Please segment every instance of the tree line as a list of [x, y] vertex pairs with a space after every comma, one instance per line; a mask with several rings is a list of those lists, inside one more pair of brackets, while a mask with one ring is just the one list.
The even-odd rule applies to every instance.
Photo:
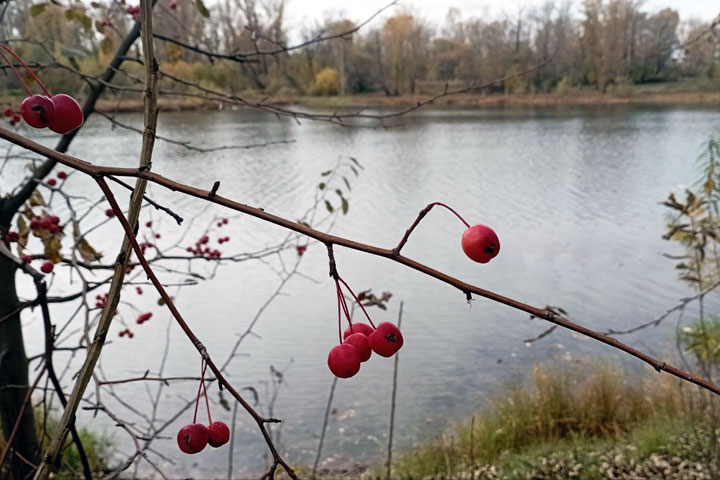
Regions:
[[[297, 50], [290, 49], [284, 0], [222, 0], [209, 8], [197, 0], [159, 1], [155, 11], [159, 61], [163, 72], [188, 81], [234, 94], [257, 92], [279, 96], [316, 95], [342, 95], [379, 92], [389, 96], [438, 93], [444, 88], [480, 84], [551, 61], [529, 75], [515, 77], [499, 83], [489, 91], [510, 93], [561, 92], [580, 87], [593, 87], [603, 92], [614, 85], [677, 81], [690, 78], [710, 84], [720, 84], [720, 44], [715, 40], [712, 22], [681, 18], [677, 11], [667, 8], [654, 13], [643, 10], [637, 0], [586, 0], [580, 5], [549, 0], [540, 7], [520, 9], [497, 18], [467, 17], [457, 8], [450, 8], [444, 20], [435, 25], [408, 7], [393, 7], [356, 32], [359, 22], [336, 15], [299, 28], [300, 42], [310, 42], [322, 36], [335, 37]], [[53, 4], [19, 0], [10, 5], [0, 29], [3, 38], [20, 37], [34, 41], [18, 46], [25, 56], [52, 67], [52, 60], [91, 75], [100, 72], [108, 57], [135, 21], [123, 0], [107, 3], [74, 4], [70, 9]], [[56, 67], [43, 72], [48, 84], [66, 91], [83, 87], [83, 81], [72, 71]], [[243, 55], [269, 51], [275, 54], [250, 56], [244, 62], [228, 60], [221, 55]], [[18, 88], [9, 74], [2, 81], [6, 88]], [[117, 82], [131, 85], [133, 79], [128, 75]]]

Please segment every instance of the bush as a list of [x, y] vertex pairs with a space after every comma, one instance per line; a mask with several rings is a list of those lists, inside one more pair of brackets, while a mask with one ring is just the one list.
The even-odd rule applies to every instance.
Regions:
[[337, 95], [340, 88], [338, 71], [333, 68], [326, 67], [316, 74], [314, 83], [313, 92], [314, 95]]

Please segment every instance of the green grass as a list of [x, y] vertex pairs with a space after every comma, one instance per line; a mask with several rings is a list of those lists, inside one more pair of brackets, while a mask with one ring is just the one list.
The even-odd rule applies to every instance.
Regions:
[[[502, 479], [530, 478], [550, 468], [552, 462], [560, 478], [601, 478], [603, 474], [600, 466], [607, 455], [615, 455], [618, 450], [622, 458], [638, 462], [654, 454], [674, 456], [693, 461], [701, 460], [700, 449], [689, 448], [693, 435], [687, 435], [707, 425], [707, 404], [695, 389], [680, 388], [677, 380], [657, 375], [642, 379], [627, 376], [624, 371], [601, 364], [582, 367], [572, 367], [553, 364], [546, 367], [535, 367], [530, 385], [509, 387], [494, 399], [486, 410], [475, 416], [474, 422], [462, 422], [419, 448], [399, 458], [393, 466], [394, 478], [412, 479], [431, 478], [456, 478], [471, 465], [491, 465], [503, 472]], [[582, 470], [581, 477], [571, 475], [571, 465]], [[688, 438], [681, 443], [677, 439], [683, 436]], [[689, 402], [690, 391], [695, 398]]]

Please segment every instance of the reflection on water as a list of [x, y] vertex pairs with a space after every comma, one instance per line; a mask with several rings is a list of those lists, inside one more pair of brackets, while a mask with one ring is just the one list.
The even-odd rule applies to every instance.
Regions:
[[[445, 201], [473, 221], [494, 226], [503, 244], [501, 255], [484, 267], [467, 261], [459, 248], [462, 226], [446, 212], [432, 210], [403, 250], [407, 255], [456, 276], [536, 305], [562, 305], [575, 321], [597, 329], [618, 328], [651, 319], [688, 292], [677, 280], [671, 262], [660, 255], [674, 248], [662, 241], [664, 210], [658, 203], [680, 184], [693, 184], [701, 143], [719, 126], [717, 111], [698, 109], [661, 109], [616, 107], [584, 109], [426, 110], [395, 130], [350, 129], [239, 112], [162, 113], [161, 134], [203, 146], [290, 140], [294, 143], [261, 149], [199, 153], [159, 142], [153, 169], [174, 178], [206, 189], [220, 178], [222, 194], [293, 219], [310, 205], [320, 172], [335, 164], [340, 156], [355, 156], [366, 168], [353, 183], [349, 215], [340, 219], [333, 233], [387, 247], [394, 245], [422, 207], [433, 201]], [[405, 301], [403, 328], [407, 344], [400, 353], [396, 446], [403, 450], [485, 403], [489, 395], [508, 380], [523, 378], [533, 363], [560, 355], [577, 360], [600, 354], [641, 368], [612, 350], [561, 331], [527, 348], [523, 341], [546, 329], [546, 325], [507, 308], [479, 299], [468, 305], [461, 293], [393, 263], [341, 249], [336, 252], [340, 273], [357, 290], [390, 291], [394, 294], [387, 311], [374, 311], [377, 321], [395, 321], [400, 299]], [[247, 338], [227, 371], [234, 384], [258, 389], [265, 412], [270, 366], [288, 370], [273, 413], [283, 418], [282, 445], [292, 463], [312, 463], [331, 378], [324, 361], [336, 338], [334, 289], [327, 275], [326, 251], [313, 244], [302, 259], [303, 277], [293, 277], [282, 295], [266, 309], [256, 329], [258, 336]], [[223, 360], [280, 280], [270, 267], [260, 261], [223, 265], [215, 280], [179, 290], [177, 303], [212, 355]], [[385, 449], [393, 361], [374, 357], [356, 378], [339, 382], [324, 453], [338, 462], [378, 460]], [[125, 299], [141, 310], [156, 313], [130, 343], [113, 337], [101, 359], [106, 377], [123, 378], [159, 368], [169, 318], [150, 293], [140, 297], [128, 291]], [[134, 165], [139, 153], [140, 137], [121, 130], [111, 131], [105, 121], [95, 118], [83, 130], [70, 153], [110, 165]], [[179, 456], [172, 436], [191, 416], [187, 414], [154, 446], [178, 463], [169, 470], [202, 478], [224, 473], [228, 450], [202, 452], [202, 458]], [[279, 228], [233, 214], [226, 231], [235, 252], [268, 245], [285, 235]], [[234, 455], [237, 472], [261, 470], [263, 447], [251, 419], [240, 414]], [[177, 327], [172, 325], [166, 375], [196, 375], [200, 361]], [[673, 355], [674, 319], [654, 329], [624, 339], [656, 355]], [[150, 194], [190, 219], [206, 206], [152, 185]], [[196, 388], [190, 383], [176, 383], [163, 391], [161, 412], [168, 418]], [[30, 355], [42, 350], [41, 323], [28, 311], [24, 319]], [[116, 393], [141, 408], [150, 401], [144, 385], [133, 383], [115, 387]], [[121, 231], [113, 225], [90, 238], [111, 259]], [[100, 416], [91, 425], [113, 433], [121, 453], [131, 448], [128, 439]], [[68, 183], [75, 193], [97, 199], [96, 187], [76, 174]], [[160, 216], [163, 238], [156, 243], [171, 245], [184, 231]], [[19, 176], [21, 165], [11, 165], [2, 175], [3, 186]], [[72, 309], [57, 307], [53, 313], [56, 324], [65, 321]], [[57, 280], [55, 293], [76, 291], [77, 287]], [[124, 304], [123, 319], [131, 324], [136, 312]], [[216, 416], [229, 422], [230, 414], [215, 404]], [[141, 117], [128, 114], [121, 121], [140, 125]], [[209, 220], [200, 219], [193, 228], [204, 228]], [[178, 279], [164, 272], [164, 280]]]

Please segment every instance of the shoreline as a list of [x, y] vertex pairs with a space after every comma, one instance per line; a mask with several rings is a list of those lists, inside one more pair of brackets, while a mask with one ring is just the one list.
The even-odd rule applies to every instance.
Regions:
[[[720, 89], [703, 91], [697, 90], [674, 91], [649, 88], [633, 88], [626, 90], [606, 93], [578, 90], [565, 93], [525, 94], [464, 94], [445, 97], [435, 101], [426, 107], [465, 107], [481, 109], [487, 109], [508, 107], [601, 106], [633, 105], [656, 106], [693, 106], [720, 107]], [[252, 102], [260, 102], [264, 100], [267, 104], [279, 106], [293, 106], [312, 109], [326, 110], [367, 108], [400, 109], [411, 107], [432, 97], [424, 95], [404, 96], [390, 96], [375, 93], [362, 95], [317, 97], [301, 96], [284, 96], [270, 97], [251, 94], [243, 97]], [[232, 104], [224, 107], [220, 102], [193, 98], [160, 98], [158, 103], [161, 111], [237, 110], [243, 108]], [[97, 109], [108, 114], [143, 111], [142, 98], [120, 100], [100, 100], [97, 104]], [[6, 99], [0, 99], [0, 104], [20, 104], [20, 99]]]

